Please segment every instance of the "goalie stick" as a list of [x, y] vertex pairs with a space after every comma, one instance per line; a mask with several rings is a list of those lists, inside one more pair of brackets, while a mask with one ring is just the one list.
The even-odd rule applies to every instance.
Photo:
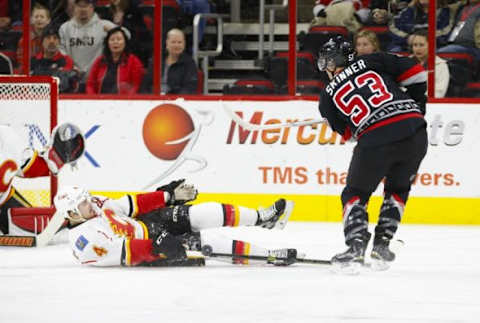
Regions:
[[313, 125], [326, 122], [326, 119], [316, 119], [300, 121], [295, 121], [283, 123], [263, 125], [255, 124], [246, 121], [233, 111], [224, 104], [222, 104], [223, 109], [232, 120], [236, 123], [243, 128], [247, 130], [254, 131], [276, 129], [288, 127], [310, 126]]
[[44, 247], [52, 240], [54, 236], [63, 225], [65, 220], [61, 213], [55, 212], [48, 222], [48, 223], [41, 233], [35, 236], [22, 236], [4, 235], [0, 235], [0, 246], [28, 247]]

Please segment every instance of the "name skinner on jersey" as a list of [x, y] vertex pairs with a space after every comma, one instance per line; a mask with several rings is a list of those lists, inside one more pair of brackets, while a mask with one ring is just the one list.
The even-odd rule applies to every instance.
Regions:
[[333, 96], [335, 88], [343, 81], [347, 79], [348, 77], [366, 69], [367, 67], [365, 61], [362, 59], [359, 60], [351, 64], [347, 67], [341, 72], [334, 77], [326, 87], [325, 89], [327, 93], [331, 96]]

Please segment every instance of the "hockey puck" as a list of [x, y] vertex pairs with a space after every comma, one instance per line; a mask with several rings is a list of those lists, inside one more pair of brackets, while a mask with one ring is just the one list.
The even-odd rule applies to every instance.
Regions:
[[209, 245], [205, 245], [203, 246], [201, 251], [204, 256], [210, 256], [212, 254], [212, 250], [213, 251], [211, 246]]

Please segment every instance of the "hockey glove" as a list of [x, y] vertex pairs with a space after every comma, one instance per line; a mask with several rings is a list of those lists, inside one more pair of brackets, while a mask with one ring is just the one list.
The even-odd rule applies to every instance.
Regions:
[[152, 247], [155, 254], [161, 254], [165, 255], [169, 259], [180, 259], [178, 260], [186, 259], [187, 257], [185, 249], [180, 240], [168, 232], [164, 230], [157, 235], [153, 237]]
[[156, 189], [157, 191], [161, 190], [169, 193], [169, 199], [166, 205], [179, 205], [187, 203], [187, 202], [195, 200], [198, 194], [197, 189], [193, 185], [185, 184], [185, 179], [181, 179], [179, 180], [173, 181], [166, 185], [164, 185]]
[[75, 125], [70, 123], [65, 123], [57, 126], [53, 131], [50, 139], [50, 143], [46, 146], [44, 151], [39, 154], [46, 162], [51, 172], [56, 175], [63, 166], [65, 164], [69, 164], [74, 165], [77, 160], [82, 156], [85, 150], [85, 140], [83, 135], [79, 128]]

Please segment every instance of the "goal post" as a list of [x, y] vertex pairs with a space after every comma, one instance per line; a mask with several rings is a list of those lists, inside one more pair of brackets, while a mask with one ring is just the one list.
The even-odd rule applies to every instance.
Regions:
[[[0, 75], [0, 107], [2, 111], [1, 123], [10, 125], [20, 137], [25, 148], [30, 147], [40, 151], [49, 140], [51, 132], [57, 124], [58, 112], [58, 98], [59, 94], [58, 83], [58, 79], [50, 76], [30, 76]], [[49, 206], [53, 204], [53, 199], [57, 189], [57, 179], [54, 175], [49, 177], [27, 179], [15, 178], [14, 185], [18, 192], [22, 195], [34, 206]]]

